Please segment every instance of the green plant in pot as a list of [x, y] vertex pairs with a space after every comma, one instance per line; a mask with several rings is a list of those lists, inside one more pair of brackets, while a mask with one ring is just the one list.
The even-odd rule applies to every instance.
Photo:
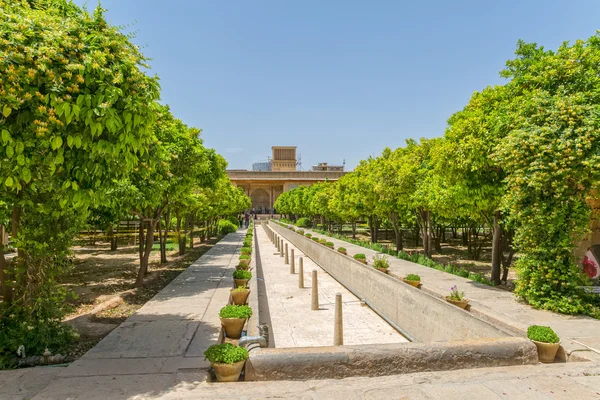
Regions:
[[240, 264], [244, 264], [249, 265], [251, 258], [251, 256], [249, 255], [245, 255], [243, 254], [239, 256], [239, 262]]
[[298, 229], [297, 228], [296, 233], [303, 235], [304, 235], [305, 231], [302, 229]]
[[310, 239], [312, 236], [312, 234], [310, 233], [306, 233], [305, 236], [306, 237]]
[[347, 253], [347, 252], [346, 248], [342, 247], [338, 247], [337, 251], [342, 254], [346, 255]]
[[253, 274], [249, 271], [240, 269], [241, 270], [237, 270], [233, 271], [233, 275], [235, 286], [236, 287], [242, 286], [246, 287], [248, 286], [248, 282], [251, 278]]
[[367, 264], [367, 260], [366, 255], [362, 253], [358, 253], [353, 256], [354, 259], [358, 261], [364, 263], [362, 264]]
[[464, 309], [468, 306], [469, 301], [465, 296], [465, 295], [464, 291], [459, 291], [456, 285], [455, 285], [449, 289], [451, 290], [451, 291], [449, 296], [446, 296], [446, 300], [452, 304]]
[[230, 293], [233, 304], [238, 305], [245, 305], [247, 302], [248, 297], [250, 293], [250, 289], [247, 289], [249, 288], [242, 286], [240, 286], [233, 289], [231, 289]]
[[373, 258], [372, 266], [379, 271], [385, 273], [387, 273], [389, 267], [389, 263], [388, 259], [385, 255], [381, 254], [376, 254]]
[[237, 266], [236, 264], [236, 270], [249, 270], [249, 264], [240, 262]]
[[325, 245], [327, 242], [327, 240], [323, 238], [321, 238], [320, 240], [319, 238], [319, 243]]
[[252, 248], [250, 247], [242, 247], [240, 251], [241, 254], [244, 255], [251, 255], [252, 253]]
[[320, 240], [318, 237], [311, 237], [311, 241], [312, 240], [318, 243]]
[[236, 346], [230, 343], [219, 344], [211, 345], [204, 353], [205, 360], [209, 361], [219, 382], [235, 382], [239, 380], [239, 377], [243, 369], [245, 362], [249, 357], [248, 351], [242, 347]]
[[220, 310], [219, 315], [221, 320], [221, 324], [224, 328], [226, 337], [230, 339], [238, 339], [241, 337], [243, 329], [247, 319], [252, 315], [252, 309], [246, 305], [227, 305]]
[[527, 336], [537, 346], [539, 361], [545, 363], [552, 363], [560, 346], [560, 340], [557, 334], [553, 330], [552, 328], [544, 326], [532, 325], [527, 329]]
[[334, 243], [332, 242], [327, 242], [326, 241], [325, 246], [331, 249], [334, 249]]
[[413, 274], [409, 274], [402, 278], [402, 279], [404, 282], [414, 287], [418, 288], [420, 285], [421, 279], [419, 275]]

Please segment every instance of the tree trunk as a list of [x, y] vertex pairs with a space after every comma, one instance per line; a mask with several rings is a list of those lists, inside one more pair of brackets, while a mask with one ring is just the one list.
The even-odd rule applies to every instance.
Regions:
[[145, 242], [144, 231], [144, 222], [142, 218], [140, 216], [139, 229], [138, 248], [139, 252], [139, 256], [140, 260], [142, 259], [143, 255], [143, 246]]
[[117, 250], [117, 246], [116, 237], [112, 226], [110, 226], [108, 230], [108, 236], [110, 244], [110, 251], [115, 251]]
[[463, 226], [461, 229], [462, 231], [461, 237], [463, 246], [468, 247], [469, 245], [469, 233], [468, 228]]
[[492, 258], [491, 281], [496, 285], [500, 285], [501, 265], [501, 250], [502, 228], [500, 224], [500, 211], [498, 210], [494, 212], [493, 230], [492, 245]]
[[190, 238], [190, 244], [189, 248], [192, 249], [194, 248], [194, 233], [195, 219], [192, 217], [194, 216], [189, 216], [189, 220], [190, 222], [189, 226]]
[[151, 219], [147, 223], [147, 231], [145, 237], [145, 241], [143, 251], [140, 255], [140, 266], [137, 277], [136, 282], [136, 286], [141, 286], [146, 275], [147, 275], [149, 259], [154, 241], [154, 232], [156, 221]]
[[163, 233], [162, 224], [160, 217], [157, 224], [159, 241], [160, 253], [160, 263], [162, 264], [167, 263], [166, 250], [166, 239], [165, 237], [167, 233], [166, 230]]
[[396, 249], [396, 253], [398, 253], [403, 247], [403, 240], [401, 227], [399, 225], [397, 214], [393, 213], [390, 216], [390, 221], [391, 221], [395, 236]]
[[355, 241], [356, 237], [356, 222], [352, 222], [352, 237]]

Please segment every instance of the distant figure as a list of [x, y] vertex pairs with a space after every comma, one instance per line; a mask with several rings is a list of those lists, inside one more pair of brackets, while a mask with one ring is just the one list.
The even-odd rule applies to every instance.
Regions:
[[239, 227], [242, 228], [243, 228], [244, 214], [242, 213], [241, 212], [238, 216], [239, 223]]
[[246, 210], [245, 217], [245, 228], [248, 228], [249, 227], [250, 213], [247, 211]]

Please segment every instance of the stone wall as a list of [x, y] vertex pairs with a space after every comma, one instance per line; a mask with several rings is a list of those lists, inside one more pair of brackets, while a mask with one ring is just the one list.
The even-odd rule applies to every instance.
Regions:
[[499, 338], [513, 335], [480, 319], [461, 309], [366, 265], [304, 237], [271, 221], [268, 225], [285, 239], [292, 243], [358, 297], [365, 300], [375, 311], [383, 315], [404, 330], [411, 340], [420, 342], [457, 341], [484, 338]]

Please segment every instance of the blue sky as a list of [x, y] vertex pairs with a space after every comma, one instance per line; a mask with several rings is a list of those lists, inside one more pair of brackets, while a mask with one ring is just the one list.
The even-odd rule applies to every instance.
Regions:
[[[590, 37], [600, 26], [600, 0], [447, 1], [259, 0], [103, 0], [108, 20], [129, 32], [136, 31], [135, 43], [142, 46], [144, 54], [152, 58], [151, 68], [161, 79], [162, 101], [170, 105], [174, 115], [189, 125], [203, 129], [205, 144], [225, 156], [231, 168], [250, 169], [252, 162], [266, 160], [272, 145], [297, 145], [304, 170], [321, 161], [338, 164], [345, 160], [348, 168], [354, 168], [360, 159], [379, 154], [384, 147], [397, 148], [408, 138], [442, 136], [449, 116], [464, 106], [474, 91], [503, 82], [498, 73], [512, 56], [518, 38], [556, 49], [563, 41]], [[97, 1], [75, 0], [93, 9]]]

